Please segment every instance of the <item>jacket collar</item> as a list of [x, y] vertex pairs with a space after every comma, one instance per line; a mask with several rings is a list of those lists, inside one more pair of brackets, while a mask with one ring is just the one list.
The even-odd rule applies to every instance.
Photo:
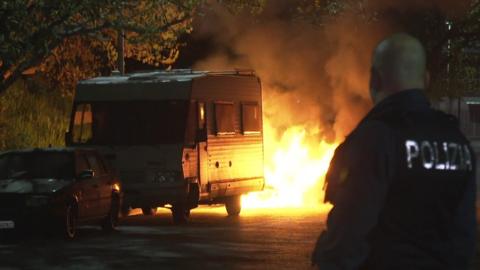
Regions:
[[423, 110], [429, 109], [431, 107], [430, 103], [424, 93], [422, 89], [409, 89], [394, 94], [386, 98], [375, 106], [367, 115], [364, 120], [368, 120], [381, 117], [386, 114], [397, 112], [400, 113], [408, 111]]

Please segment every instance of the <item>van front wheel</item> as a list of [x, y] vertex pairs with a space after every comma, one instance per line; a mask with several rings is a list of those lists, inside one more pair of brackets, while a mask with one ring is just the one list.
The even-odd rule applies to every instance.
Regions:
[[237, 196], [232, 196], [227, 198], [225, 202], [225, 206], [228, 214], [230, 216], [237, 216], [240, 214], [241, 210], [241, 195], [235, 195]]
[[172, 213], [173, 220], [174, 224], [178, 225], [187, 223], [190, 215], [190, 209], [188, 209], [184, 203], [175, 203], [177, 204], [173, 204], [171, 209]]

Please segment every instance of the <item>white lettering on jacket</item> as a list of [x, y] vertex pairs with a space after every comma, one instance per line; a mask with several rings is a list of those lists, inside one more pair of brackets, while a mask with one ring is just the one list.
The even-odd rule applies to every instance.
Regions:
[[466, 145], [453, 142], [436, 142], [426, 141], [406, 140], [405, 142], [407, 167], [410, 169], [420, 166], [427, 170], [448, 170], [452, 171], [461, 170], [466, 170], [470, 171], [473, 170], [473, 165], [472, 158], [469, 147]]

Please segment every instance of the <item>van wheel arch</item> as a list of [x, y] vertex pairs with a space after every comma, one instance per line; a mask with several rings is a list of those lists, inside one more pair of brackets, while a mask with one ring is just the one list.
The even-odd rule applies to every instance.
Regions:
[[189, 185], [187, 199], [187, 207], [188, 209], [192, 209], [198, 207], [200, 198], [200, 186], [198, 182], [196, 181], [189, 183]]

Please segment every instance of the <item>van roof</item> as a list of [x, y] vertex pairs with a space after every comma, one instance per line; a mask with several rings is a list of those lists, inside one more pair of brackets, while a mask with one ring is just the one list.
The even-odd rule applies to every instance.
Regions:
[[255, 76], [254, 70], [242, 70], [238, 69], [231, 71], [196, 71], [189, 69], [175, 69], [173, 70], [163, 70], [147, 72], [143, 72], [120, 75], [115, 73], [111, 76], [103, 76], [85, 80], [79, 82], [80, 85], [91, 84], [110, 84], [133, 83], [147, 83], [170, 82], [187, 82], [199, 77], [219, 75]]
[[177, 69], [168, 71], [158, 71], [135, 73], [123, 75], [114, 75], [106, 77], [98, 77], [86, 80], [80, 81], [77, 86], [77, 90], [75, 98], [77, 102], [109, 101], [136, 100], [158, 100], [175, 99], [182, 100], [189, 99], [193, 80], [197, 78], [209, 76], [255, 76], [255, 73], [251, 70], [217, 71], [195, 71], [188, 69]]
[[202, 77], [205, 76], [205, 72], [201, 72], [197, 71], [193, 72], [177, 71], [168, 72], [170, 71], [153, 71], [155, 72], [135, 73], [123, 75], [115, 75], [110, 76], [98, 77], [86, 80], [80, 81], [79, 84], [110, 84], [133, 83], [139, 83], [172, 82], [181, 82], [190, 81], [194, 78]]
[[63, 152], [68, 153], [72, 153], [76, 151], [97, 151], [92, 148], [88, 148], [68, 147], [44, 147], [42, 148], [33, 148], [17, 149], [13, 149], [0, 152], [0, 155], [7, 154], [28, 153], [61, 153]]

